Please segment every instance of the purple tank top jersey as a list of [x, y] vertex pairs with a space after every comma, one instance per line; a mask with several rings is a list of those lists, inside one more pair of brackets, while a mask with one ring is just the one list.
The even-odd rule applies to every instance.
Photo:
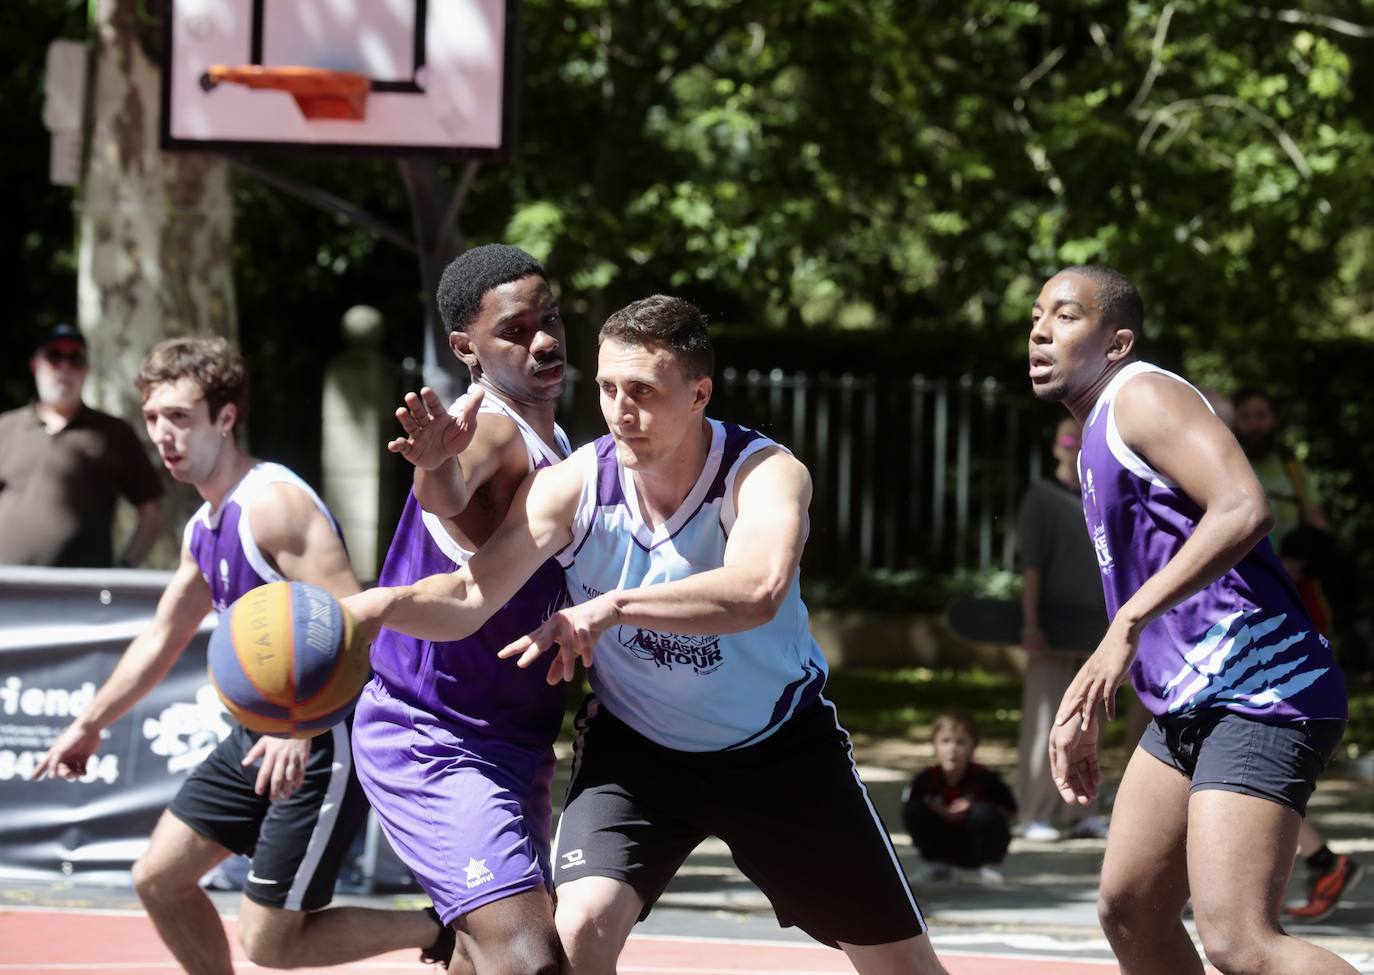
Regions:
[[[452, 727], [468, 728], [541, 747], [550, 746], [560, 730], [567, 690], [563, 684], [550, 688], [545, 679], [547, 664], [521, 669], [495, 655], [507, 644], [532, 631], [567, 602], [563, 570], [556, 560], [549, 560], [476, 634], [462, 640], [438, 642], [421, 640], [383, 628], [372, 648], [373, 679], [384, 687], [388, 695]], [[431, 575], [453, 572], [472, 556], [455, 542], [437, 518], [423, 511], [412, 493], [408, 497], [377, 584], [381, 586], [406, 585]], [[526, 423], [488, 391], [479, 412], [506, 415], [517, 423], [530, 455], [531, 471], [561, 460]], [[558, 430], [559, 447], [569, 453], [566, 437]]]
[[338, 524], [317, 494], [305, 481], [284, 466], [271, 463], [259, 463], [252, 468], [229, 493], [217, 509], [212, 510], [208, 503], [202, 506], [187, 524], [185, 542], [211, 589], [214, 607], [217, 612], [223, 612], [244, 593], [261, 585], [284, 580], [261, 552], [251, 530], [247, 509], [256, 495], [268, 484], [280, 482], [293, 484], [305, 491], [334, 527], [336, 534], [341, 534]]
[[[1145, 626], [1130, 673], [1133, 684], [1146, 708], [1156, 716], [1222, 708], [1272, 723], [1309, 719], [1342, 719], [1347, 716], [1344, 682], [1325, 637], [1315, 630], [1287, 573], [1266, 538], [1219, 579]], [[1191, 535], [1204, 511], [1122, 441], [1115, 420], [1114, 398], [1128, 380], [1148, 372], [1187, 382], [1148, 363], [1134, 362], [1123, 368], [1101, 394], [1084, 428], [1079, 466], [1085, 517], [1098, 559], [1109, 615], [1113, 615], [1143, 584], [1165, 566]]]

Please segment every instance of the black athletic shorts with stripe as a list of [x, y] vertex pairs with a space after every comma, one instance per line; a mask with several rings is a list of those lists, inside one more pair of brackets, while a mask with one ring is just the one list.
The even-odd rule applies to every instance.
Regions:
[[262, 906], [309, 911], [325, 907], [332, 899], [335, 883], [351, 846], [366, 817], [368, 805], [353, 767], [347, 722], [313, 738], [302, 786], [288, 798], [277, 802], [254, 792], [259, 766], [243, 766], [241, 761], [261, 736], [238, 726], [186, 780], [168, 810], [194, 831], [231, 851], [252, 856], [252, 866], [243, 894]]
[[691, 851], [711, 835], [725, 842], [740, 870], [768, 896], [781, 926], [799, 926], [819, 942], [875, 945], [911, 938], [925, 931], [925, 924], [886, 831], [854, 767], [848, 735], [838, 724], [833, 706], [823, 699], [805, 708], [762, 743], [735, 750], [697, 753], [667, 749], [632, 730], [589, 696], [578, 718], [572, 777], [554, 844], [555, 886], [591, 875], [628, 882], [644, 901], [643, 920]]

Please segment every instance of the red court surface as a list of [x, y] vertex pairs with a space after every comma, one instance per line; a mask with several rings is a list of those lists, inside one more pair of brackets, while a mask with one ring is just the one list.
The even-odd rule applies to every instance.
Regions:
[[[175, 972], [180, 969], [159, 940], [150, 921], [143, 914], [33, 910], [0, 910], [0, 975], [48, 975], [52, 973]], [[617, 970], [626, 975], [742, 975], [746, 973], [777, 973], [781, 975], [818, 975], [853, 971], [842, 953], [821, 946], [796, 943], [650, 936], [634, 936], [622, 956]], [[951, 975], [1113, 975], [1118, 971], [1113, 963], [1014, 954], [990, 956], [963, 952], [942, 952], [942, 957]], [[411, 950], [331, 968], [293, 970], [300, 975], [343, 971], [380, 975], [416, 975], [438, 971], [417, 961], [417, 952]], [[240, 971], [260, 970], [236, 952], [236, 966]]]

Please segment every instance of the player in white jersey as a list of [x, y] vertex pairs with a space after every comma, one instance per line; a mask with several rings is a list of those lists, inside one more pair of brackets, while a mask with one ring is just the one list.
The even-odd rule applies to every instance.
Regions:
[[[821, 692], [826, 670], [799, 596], [798, 568], [808, 528], [810, 474], [789, 452], [752, 431], [706, 418], [714, 359], [701, 312], [681, 299], [654, 296], [614, 313], [600, 331], [597, 383], [610, 435], [528, 478], [501, 527], [462, 570], [396, 588], [371, 590], [345, 601], [361, 620], [429, 639], [454, 639], [473, 632], [550, 556], [563, 564], [572, 605], [500, 652], [527, 667], [556, 645], [549, 683], [572, 679], [580, 657], [594, 689], [580, 719], [574, 770], [555, 846], [556, 924], [572, 973], [611, 975], [623, 944], [690, 851], [710, 834], [724, 839], [742, 870], [767, 893], [782, 924], [796, 924], [821, 941], [844, 949], [859, 973], [943, 973], [889, 840], [854, 769], [847, 736]], [[824, 877], [798, 852], [824, 849]]]

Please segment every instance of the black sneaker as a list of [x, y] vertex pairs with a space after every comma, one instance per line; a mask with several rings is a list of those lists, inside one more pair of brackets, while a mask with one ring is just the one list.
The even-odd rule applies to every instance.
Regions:
[[422, 950], [420, 957], [421, 961], [426, 963], [443, 964], [446, 970], [455, 952], [456, 942], [456, 933], [452, 927], [443, 923], [437, 911], [431, 906], [424, 910], [441, 929], [441, 933], [433, 944], [429, 948]]

